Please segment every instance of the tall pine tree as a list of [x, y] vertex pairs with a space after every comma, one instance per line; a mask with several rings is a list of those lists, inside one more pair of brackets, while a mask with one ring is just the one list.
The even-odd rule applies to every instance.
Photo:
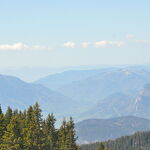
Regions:
[[1, 104], [0, 106], [0, 144], [2, 144], [2, 138], [4, 134], [5, 130], [4, 117], [4, 115], [1, 108]]
[[46, 147], [45, 145], [45, 150], [56, 150], [57, 144], [57, 132], [55, 128], [55, 123], [56, 119], [55, 119], [53, 114], [50, 115], [50, 113], [45, 121], [44, 126], [44, 130], [43, 128], [44, 132], [45, 139], [45, 143]]
[[9, 124], [11, 119], [13, 115], [13, 110], [9, 107], [8, 106], [5, 116], [5, 122], [6, 126]]
[[31, 105], [27, 111], [26, 120], [26, 126], [23, 130], [25, 136], [24, 137], [25, 144], [26, 148], [30, 150], [30, 149], [35, 150], [43, 150], [43, 149], [45, 145], [43, 138], [43, 123], [42, 119], [41, 110], [37, 102], [33, 107]]
[[3, 137], [3, 144], [1, 145], [1, 149], [4, 150], [22, 150], [23, 148], [23, 142], [21, 133], [22, 133], [20, 125], [20, 121], [17, 115], [13, 116], [11, 120], [10, 119], [10, 123], [7, 125], [7, 129]]
[[67, 124], [67, 129], [66, 142], [67, 150], [77, 150], [78, 148], [78, 146], [76, 144], [77, 136], [76, 138], [75, 130], [75, 126], [72, 118], [71, 117]]
[[67, 150], [66, 142], [67, 130], [67, 125], [66, 120], [63, 120], [62, 124], [58, 132], [58, 150]]
[[98, 147], [97, 146], [96, 150], [107, 150], [107, 149], [104, 145], [103, 143], [100, 143]]

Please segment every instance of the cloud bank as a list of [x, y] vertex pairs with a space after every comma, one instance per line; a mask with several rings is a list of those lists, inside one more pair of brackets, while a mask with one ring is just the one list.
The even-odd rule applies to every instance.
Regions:
[[125, 42], [119, 41], [97, 41], [99, 42], [95, 42], [94, 45], [96, 48], [103, 47], [110, 45], [111, 45], [115, 46], [120, 47], [125, 45]]
[[[125, 42], [121, 41], [99, 41], [91, 43], [89, 42], [83, 42], [79, 44], [82, 48], [89, 48], [89, 46], [92, 46], [96, 48], [105, 47], [110, 45], [120, 47], [125, 45]], [[74, 42], [67, 42], [63, 44], [65, 46], [63, 47], [70, 48], [74, 48], [77, 44]]]
[[77, 45], [76, 44], [75, 42], [66, 42], [62, 45], [64, 45], [64, 47], [69, 48], [73, 48]]
[[19, 42], [18, 43], [10, 44], [0, 44], [0, 51], [15, 51], [30, 50], [50, 50], [50, 48], [48, 46], [36, 45], [29, 46], [29, 45]]

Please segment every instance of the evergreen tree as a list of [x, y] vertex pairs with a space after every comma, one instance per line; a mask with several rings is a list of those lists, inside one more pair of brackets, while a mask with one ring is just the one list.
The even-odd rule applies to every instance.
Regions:
[[45, 145], [45, 150], [55, 150], [57, 145], [56, 146], [57, 142], [56, 144], [57, 138], [57, 132], [55, 128], [55, 123], [56, 119], [54, 117], [52, 113], [50, 116], [50, 113], [45, 121], [44, 126], [44, 135], [46, 139], [45, 138], [46, 147]]
[[33, 117], [34, 119], [33, 114], [33, 108], [34, 107], [30, 106], [27, 111], [25, 122], [25, 125], [22, 131], [24, 136], [23, 135], [24, 147], [28, 150], [29, 150], [33, 148], [34, 146], [34, 139], [32, 135], [33, 134], [34, 126], [32, 123], [33, 121]]
[[42, 119], [41, 110], [37, 102], [33, 107], [31, 105], [27, 111], [26, 127], [23, 129], [24, 135], [25, 133], [24, 139], [26, 148], [30, 150], [30, 149], [35, 150], [42, 150], [45, 145], [43, 137], [43, 124]]
[[0, 107], [0, 145], [2, 142], [2, 136], [4, 135], [5, 129], [4, 119], [4, 115], [2, 111], [1, 106]]
[[62, 124], [58, 132], [58, 150], [67, 150], [66, 141], [67, 129], [67, 125], [66, 120], [63, 120]]
[[67, 150], [77, 150], [78, 148], [76, 144], [76, 140], [77, 140], [75, 132], [75, 126], [72, 118], [70, 118], [69, 122], [67, 124], [67, 129], [66, 142]]
[[77, 150], [78, 148], [77, 144], [76, 146], [76, 141], [77, 139], [75, 135], [75, 132], [74, 123], [71, 117], [70, 120], [67, 122], [64, 120], [60, 128], [58, 137], [59, 149], [60, 150]]
[[104, 147], [103, 143], [100, 143], [98, 147], [97, 146], [96, 150], [105, 150], [105, 145]]
[[20, 125], [20, 121], [17, 115], [16, 115], [14, 116], [13, 116], [11, 120], [10, 119], [10, 123], [7, 125], [7, 129], [3, 137], [3, 142], [1, 146], [1, 149], [4, 150], [22, 150], [23, 148], [23, 144], [22, 137], [21, 133], [22, 133]]
[[11, 108], [9, 107], [8, 106], [5, 116], [5, 122], [6, 126], [9, 124], [11, 119], [13, 115], [13, 112]]
[[2, 109], [0, 104], [0, 114], [3, 114]]
[[18, 115], [19, 113], [18, 109], [17, 109], [13, 111], [13, 115]]
[[41, 110], [39, 105], [36, 101], [36, 103], [33, 107], [35, 123], [35, 132], [34, 133], [35, 137], [34, 137], [37, 144], [38, 145], [37, 150], [40, 149], [38, 150], [42, 150], [45, 145], [44, 141], [42, 140], [44, 140], [43, 137], [44, 136], [43, 129], [43, 123], [42, 114], [42, 110]]

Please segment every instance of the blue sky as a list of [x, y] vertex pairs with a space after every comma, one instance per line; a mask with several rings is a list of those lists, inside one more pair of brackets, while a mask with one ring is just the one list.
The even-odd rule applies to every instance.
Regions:
[[62, 67], [86, 65], [100, 65], [107, 64], [105, 65], [122, 64], [137, 64], [150, 62], [150, 1], [148, 0], [73, 0], [30, 0], [7, 0], [3, 1], [1, 0], [0, 3], [0, 67], [56, 67]]

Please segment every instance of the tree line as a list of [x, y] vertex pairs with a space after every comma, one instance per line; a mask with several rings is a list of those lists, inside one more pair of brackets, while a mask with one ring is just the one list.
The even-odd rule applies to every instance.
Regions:
[[[115, 140], [111, 140], [104, 142], [103, 141], [103, 145], [104, 145], [110, 150], [150, 150], [150, 131], [147, 131], [143, 132], [138, 132], [133, 135], [129, 136], [124, 136]], [[87, 144], [83, 145], [80, 146], [81, 150], [94, 150], [101, 144], [100, 142], [96, 142], [96, 143]]]
[[75, 134], [75, 127], [74, 122], [72, 118], [71, 117], [69, 121], [63, 120], [63, 121], [60, 127], [61, 128], [56, 129], [55, 124], [56, 120], [53, 114], [48, 114], [48, 116], [44, 120], [42, 116], [42, 111], [38, 103], [37, 103], [33, 106], [31, 106], [27, 109], [23, 111], [13, 110], [9, 107], [5, 113], [4, 114], [0, 106], [0, 150], [78, 150], [79, 148], [77, 144], [76, 143], [77, 138]]

